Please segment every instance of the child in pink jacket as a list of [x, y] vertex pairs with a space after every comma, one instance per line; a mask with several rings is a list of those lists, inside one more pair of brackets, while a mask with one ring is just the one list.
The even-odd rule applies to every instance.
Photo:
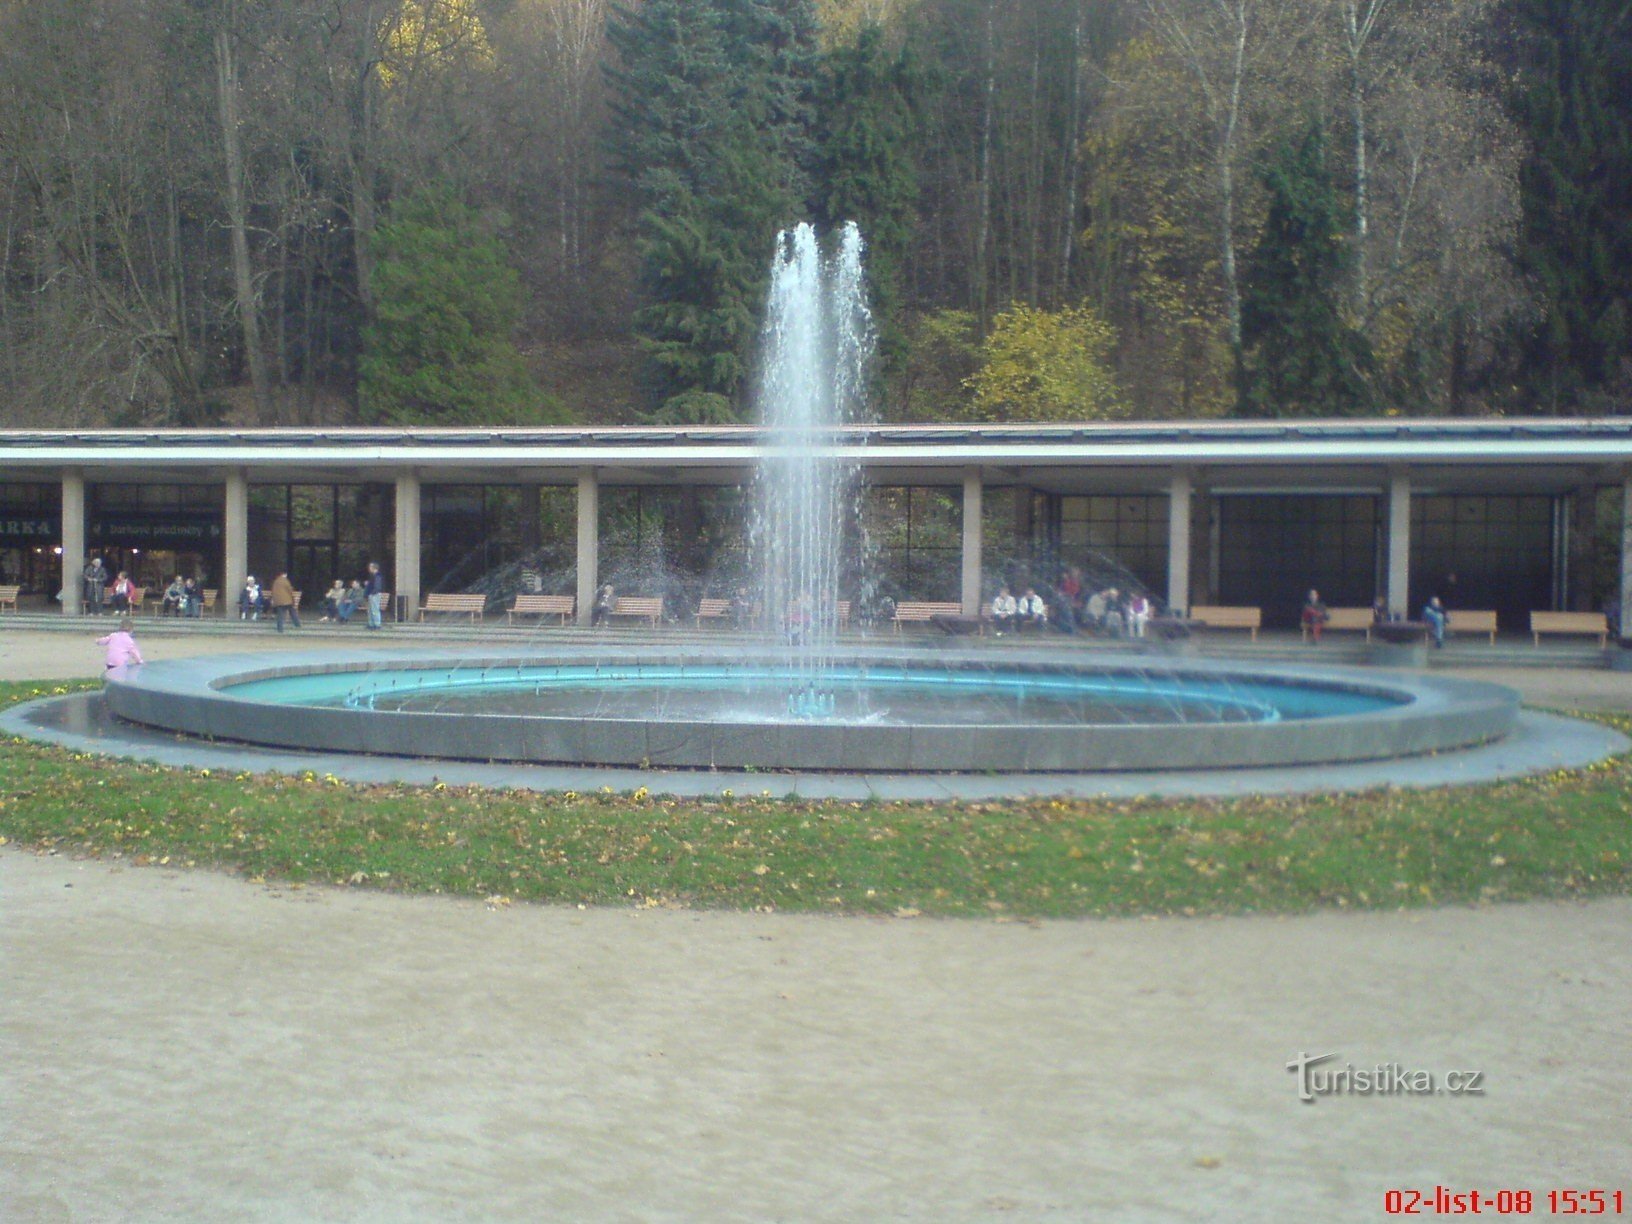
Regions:
[[97, 644], [106, 647], [106, 669], [110, 670], [132, 663], [141, 665], [144, 661], [132, 634], [133, 621], [127, 617], [120, 621], [118, 630], [97, 640]]

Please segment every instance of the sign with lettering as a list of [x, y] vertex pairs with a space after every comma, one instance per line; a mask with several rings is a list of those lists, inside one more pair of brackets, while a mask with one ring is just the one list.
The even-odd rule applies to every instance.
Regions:
[[141, 545], [212, 545], [222, 538], [222, 528], [218, 521], [211, 519], [193, 519], [170, 517], [149, 517], [133, 515], [99, 517], [90, 523], [90, 539], [101, 546], [114, 545], [128, 546]]
[[56, 543], [60, 538], [57, 519], [24, 513], [13, 513], [0, 508], [0, 539], [13, 543], [35, 544], [49, 542]]

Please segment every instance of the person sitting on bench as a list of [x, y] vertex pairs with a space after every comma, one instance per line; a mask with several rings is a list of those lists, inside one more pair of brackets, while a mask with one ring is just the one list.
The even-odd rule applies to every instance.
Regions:
[[1000, 636], [1007, 631], [1016, 627], [1018, 613], [1018, 604], [1007, 585], [1002, 585], [992, 601], [990, 612], [996, 634]]
[[1033, 587], [1028, 586], [1017, 607], [1017, 631], [1022, 632], [1029, 626], [1040, 629], [1047, 624], [1048, 616], [1047, 605]]

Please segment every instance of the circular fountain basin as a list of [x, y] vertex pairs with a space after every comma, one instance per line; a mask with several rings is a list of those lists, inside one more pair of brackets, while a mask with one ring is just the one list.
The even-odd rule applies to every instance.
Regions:
[[799, 668], [776, 651], [611, 652], [587, 649], [520, 655], [421, 652], [363, 656], [323, 653], [193, 659], [125, 669], [110, 677], [106, 700], [120, 718], [185, 734], [300, 749], [456, 759], [664, 767], [858, 772], [1152, 770], [1276, 766], [1376, 759], [1461, 748], [1502, 737], [1515, 725], [1519, 699], [1511, 690], [1475, 682], [1346, 670], [1151, 660], [922, 654], [883, 649], [845, 651], [816, 700], [797, 691]]

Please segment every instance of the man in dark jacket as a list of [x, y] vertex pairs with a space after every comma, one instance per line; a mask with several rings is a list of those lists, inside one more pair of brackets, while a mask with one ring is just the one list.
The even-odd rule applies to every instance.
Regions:
[[104, 606], [108, 576], [100, 558], [92, 556], [85, 567], [82, 575], [84, 587], [84, 610], [86, 614], [101, 615]]

